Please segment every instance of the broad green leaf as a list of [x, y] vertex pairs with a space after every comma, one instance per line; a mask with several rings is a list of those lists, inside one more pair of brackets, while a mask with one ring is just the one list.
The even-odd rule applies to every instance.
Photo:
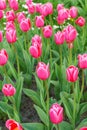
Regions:
[[40, 92], [40, 98], [41, 104], [44, 110], [45, 112], [46, 110], [46, 105], [41, 91]]
[[70, 123], [69, 123], [65, 121], [63, 121], [63, 122], [59, 124], [59, 129], [62, 130], [73, 130], [73, 129]]
[[49, 120], [48, 115], [42, 110], [44, 109], [42, 109], [38, 106], [34, 105], [35, 108], [42, 122], [47, 126], [49, 125]]
[[43, 124], [39, 123], [23, 123], [22, 125], [24, 129], [25, 130], [45, 130], [45, 126]]
[[34, 91], [30, 89], [25, 89], [24, 87], [23, 91], [26, 95], [32, 99], [34, 103], [40, 106], [41, 106], [40, 99], [39, 95]]

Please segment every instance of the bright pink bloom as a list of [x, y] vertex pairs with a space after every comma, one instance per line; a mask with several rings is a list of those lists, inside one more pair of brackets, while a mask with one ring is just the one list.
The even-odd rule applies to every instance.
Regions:
[[16, 121], [12, 119], [8, 119], [6, 122], [5, 126], [10, 130], [23, 130], [22, 126], [17, 122]]
[[71, 43], [76, 39], [77, 35], [77, 31], [72, 25], [68, 25], [64, 30], [65, 34], [65, 39], [67, 43]]
[[58, 124], [62, 122], [63, 120], [63, 106], [62, 108], [59, 104], [55, 103], [51, 106], [51, 107], [49, 111], [50, 119], [50, 121], [54, 124]]
[[17, 19], [19, 24], [22, 20], [23, 19], [25, 19], [26, 18], [24, 12], [19, 12], [17, 15]]
[[6, 17], [7, 21], [14, 21], [16, 17], [14, 11], [12, 10], [6, 12]]
[[29, 18], [25, 18], [21, 20], [20, 25], [20, 29], [24, 32], [26, 32], [30, 30], [31, 26], [31, 22]]
[[40, 3], [36, 3], [36, 7], [35, 5], [36, 9], [36, 12], [40, 13], [41, 12], [41, 8], [42, 4]]
[[78, 72], [79, 74], [78, 68], [72, 65], [70, 66], [66, 69], [66, 76], [68, 81], [71, 82], [75, 82], [78, 78]]
[[6, 1], [4, 0], [0, 0], [0, 10], [2, 10], [6, 9]]
[[1, 30], [0, 32], [0, 42], [4, 41], [3, 40], [3, 34]]
[[6, 31], [6, 39], [8, 43], [13, 44], [15, 41], [16, 43], [17, 38], [16, 34], [16, 30], [14, 29], [10, 29]]
[[0, 19], [3, 18], [3, 10], [0, 10]]
[[34, 35], [34, 37], [32, 37], [32, 44], [36, 42], [40, 44], [41, 42], [42, 44], [42, 40], [40, 36], [38, 35]]
[[58, 31], [54, 36], [54, 40], [56, 44], [60, 45], [64, 43], [65, 37], [64, 33], [60, 31]]
[[1, 49], [3, 50], [0, 50], [0, 66], [2, 66], [6, 64], [8, 60], [8, 55], [5, 49]]
[[79, 53], [78, 58], [78, 66], [82, 69], [86, 69], [87, 67], [87, 54], [80, 55]]
[[32, 57], [37, 58], [39, 58], [41, 56], [42, 52], [42, 43], [39, 44], [38, 42], [34, 42], [34, 44], [33, 42], [29, 49], [29, 51], [32, 56]]
[[50, 75], [49, 64], [46, 65], [45, 63], [41, 62], [39, 62], [36, 68], [36, 72], [39, 79], [40, 78], [41, 80], [45, 80], [48, 79]]
[[28, 12], [31, 14], [35, 13], [35, 6], [33, 4], [29, 4], [28, 7]]
[[9, 0], [9, 1], [10, 9], [11, 7], [14, 11], [18, 10], [18, 1], [16, 0]]
[[58, 19], [62, 21], [67, 20], [69, 16], [69, 13], [67, 9], [63, 8], [64, 9], [59, 10], [58, 15]]
[[66, 19], [62, 20], [57, 16], [57, 23], [60, 25], [64, 23], [66, 21], [64, 20]]
[[52, 27], [49, 25], [48, 25], [44, 27], [43, 30], [43, 34], [45, 38], [50, 38], [52, 35]]
[[72, 6], [69, 11], [69, 14], [71, 18], [76, 18], [78, 14], [78, 11], [76, 7], [74, 6]]
[[53, 13], [53, 7], [52, 3], [48, 2], [47, 3], [41, 6], [41, 13], [40, 11], [41, 15], [46, 16]]
[[43, 27], [44, 25], [44, 18], [41, 14], [41, 16], [36, 16], [35, 23], [37, 27]]
[[57, 7], [57, 11], [58, 11], [64, 8], [64, 4], [58, 4]]
[[84, 26], [86, 21], [85, 22], [85, 17], [84, 19], [82, 16], [78, 17], [78, 19], [74, 22], [81, 27]]
[[6, 32], [8, 30], [15, 29], [15, 26], [13, 21], [8, 21], [6, 24]]
[[2, 90], [2, 91], [5, 96], [14, 96], [15, 92], [16, 94], [16, 89], [11, 85], [13, 84], [4, 84]]
[[32, 4], [32, 0], [26, 0], [26, 3], [27, 5]]
[[81, 130], [87, 130], [87, 127], [83, 127], [81, 128], [79, 129]]

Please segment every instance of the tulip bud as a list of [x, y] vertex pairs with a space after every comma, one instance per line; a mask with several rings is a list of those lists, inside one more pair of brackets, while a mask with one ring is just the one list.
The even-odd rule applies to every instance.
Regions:
[[0, 66], [3, 66], [7, 63], [8, 59], [8, 55], [5, 49], [1, 49], [3, 50], [0, 50]]
[[81, 15], [79, 18], [78, 16], [78, 19], [74, 22], [81, 27], [83, 27], [85, 24], [85, 17], [84, 19]]
[[72, 65], [73, 66], [69, 66], [66, 71], [66, 76], [68, 81], [71, 82], [75, 82], [78, 78], [78, 72], [79, 74], [78, 68]]
[[10, 9], [11, 7], [14, 11], [18, 10], [18, 1], [16, 0], [9, 0], [9, 1]]
[[65, 37], [64, 33], [60, 31], [58, 31], [54, 36], [54, 40], [56, 44], [60, 45], [64, 43]]
[[49, 25], [48, 25], [44, 27], [43, 30], [43, 34], [45, 38], [50, 38], [52, 35], [52, 27]]
[[29, 18], [25, 18], [21, 20], [20, 25], [20, 29], [24, 32], [26, 32], [30, 30], [31, 26], [31, 22]]
[[16, 17], [14, 11], [12, 9], [11, 11], [7, 11], [6, 13], [6, 17], [7, 21], [14, 21]]
[[35, 6], [33, 4], [29, 4], [28, 7], [28, 11], [31, 15], [32, 14], [35, 12]]
[[36, 68], [36, 71], [38, 78], [42, 79], [40, 80], [45, 80], [49, 78], [50, 74], [49, 68], [49, 64], [46, 65], [45, 63], [41, 62], [39, 62]]
[[0, 0], [0, 10], [2, 10], [6, 9], [6, 1], [4, 0]]
[[78, 66], [82, 69], [86, 69], [87, 67], [87, 54], [82, 54], [84, 55], [78, 55]]
[[17, 15], [17, 19], [19, 24], [22, 20], [23, 19], [25, 19], [25, 14], [22, 12], [19, 12]]
[[55, 103], [51, 106], [51, 107], [49, 111], [50, 119], [50, 121], [54, 124], [58, 124], [62, 122], [63, 120], [63, 106], [62, 108], [59, 104]]
[[37, 27], [43, 27], [44, 25], [44, 17], [42, 16], [36, 16], [35, 22]]
[[35, 43], [36, 42], [40, 44], [41, 42], [42, 44], [42, 40], [40, 36], [38, 35], [34, 35], [34, 37], [32, 37], [32, 43]]
[[13, 44], [15, 41], [16, 43], [17, 38], [16, 34], [16, 30], [14, 29], [9, 29], [11, 30], [7, 30], [6, 33], [6, 38], [8, 43]]
[[69, 11], [69, 16], [70, 14], [71, 18], [76, 18], [78, 14], [77, 8], [74, 6], [72, 6]]

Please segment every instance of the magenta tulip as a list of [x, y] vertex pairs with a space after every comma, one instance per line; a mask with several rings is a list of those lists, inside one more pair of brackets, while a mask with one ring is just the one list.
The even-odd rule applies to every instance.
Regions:
[[24, 12], [19, 12], [17, 15], [17, 19], [19, 24], [22, 20], [23, 19], [25, 19], [26, 18]]
[[81, 15], [79, 18], [78, 16], [78, 19], [74, 22], [81, 27], [83, 27], [84, 26], [86, 21], [85, 22], [85, 17], [84, 19]]
[[58, 4], [57, 7], [57, 11], [58, 11], [64, 8], [64, 4]]
[[62, 108], [59, 104], [55, 103], [51, 106], [51, 107], [49, 111], [50, 119], [50, 121], [54, 124], [58, 124], [62, 122], [63, 120], [63, 106]]
[[87, 130], [87, 126], [85, 127], [80, 128], [80, 130]]
[[6, 0], [0, 0], [0, 10], [2, 10], [6, 9]]
[[6, 31], [9, 30], [13, 30], [11, 29], [15, 30], [15, 26], [13, 21], [8, 21], [6, 24]]
[[0, 42], [4, 41], [3, 40], [3, 34], [1, 30], [0, 32]]
[[44, 25], [44, 18], [41, 14], [41, 16], [36, 16], [35, 23], [37, 27], [43, 27]]
[[42, 44], [42, 38], [38, 35], [34, 35], [34, 37], [32, 37], [32, 43], [35, 43], [36, 42], [40, 44], [41, 42]]
[[74, 6], [72, 6], [69, 11], [69, 14], [71, 18], [76, 18], [78, 14], [78, 11], [76, 7]]
[[21, 20], [20, 25], [20, 29], [24, 32], [26, 32], [30, 30], [31, 26], [31, 22], [29, 18], [25, 18]]
[[50, 38], [52, 35], [52, 27], [49, 25], [48, 25], [44, 27], [43, 30], [43, 34], [45, 38]]
[[58, 31], [54, 36], [54, 40], [56, 44], [60, 45], [64, 43], [65, 37], [64, 33], [60, 31]]
[[14, 10], [14, 11], [18, 10], [18, 1], [16, 0], [9, 0], [9, 2], [10, 8]]
[[4, 18], [3, 17], [3, 10], [0, 10], [0, 19]]
[[12, 10], [6, 12], [6, 17], [7, 21], [14, 21], [16, 17], [14, 11]]
[[82, 54], [84, 55], [78, 55], [78, 66], [82, 69], [86, 69], [87, 67], [87, 54]]
[[6, 50], [5, 49], [1, 49], [3, 50], [0, 50], [0, 66], [3, 66], [7, 63], [8, 59], [8, 55]]
[[35, 13], [35, 6], [33, 4], [29, 4], [28, 7], [28, 12], [31, 14]]
[[8, 43], [12, 44], [17, 41], [16, 30], [14, 29], [10, 29], [6, 31], [6, 39]]

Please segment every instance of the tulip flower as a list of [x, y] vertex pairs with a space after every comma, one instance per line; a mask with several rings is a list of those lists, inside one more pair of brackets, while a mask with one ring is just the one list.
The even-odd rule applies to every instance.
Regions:
[[11, 29], [15, 30], [15, 26], [13, 21], [8, 21], [6, 24], [6, 31], [8, 30], [12, 30]]
[[23, 19], [25, 19], [25, 15], [24, 12], [19, 12], [17, 15], [17, 19], [19, 24], [22, 20]]
[[36, 72], [39, 79], [40, 78], [41, 80], [45, 80], [48, 79], [50, 75], [49, 64], [46, 65], [45, 63], [41, 62], [39, 62], [36, 68]]
[[8, 55], [6, 50], [5, 49], [1, 49], [3, 50], [0, 50], [0, 66], [3, 66], [7, 63], [8, 59]]
[[70, 66], [66, 69], [66, 76], [68, 81], [71, 82], [75, 82], [78, 78], [78, 72], [79, 74], [78, 68], [72, 65]]
[[32, 0], [26, 0], [26, 5], [32, 4]]
[[44, 25], [44, 18], [41, 14], [41, 16], [36, 16], [35, 23], [37, 27], [43, 27]]
[[86, 69], [87, 67], [87, 54], [80, 55], [79, 53], [78, 58], [78, 66], [82, 69]]
[[85, 17], [84, 19], [81, 15], [79, 18], [78, 16], [78, 19], [74, 22], [81, 27], [83, 27], [84, 26], [86, 21], [85, 22]]
[[29, 18], [25, 18], [21, 20], [20, 25], [20, 29], [24, 32], [26, 32], [30, 30], [31, 26], [31, 22]]
[[10, 130], [23, 130], [22, 126], [17, 122], [16, 121], [12, 119], [8, 119], [6, 122], [5, 126]]
[[64, 4], [58, 4], [57, 7], [57, 11], [58, 11], [64, 8]]
[[14, 29], [10, 29], [6, 31], [6, 38], [7, 42], [11, 44], [15, 42], [16, 42], [17, 38], [16, 34], [16, 30]]
[[69, 14], [71, 18], [76, 18], [78, 14], [78, 11], [76, 7], [74, 6], [72, 6], [69, 11]]
[[14, 21], [16, 17], [14, 11], [12, 10], [6, 12], [6, 17], [7, 21]]
[[14, 96], [15, 92], [16, 94], [16, 89], [11, 85], [13, 84], [4, 84], [2, 90], [2, 91], [5, 96]]
[[9, 2], [10, 8], [14, 10], [14, 11], [18, 10], [18, 1], [16, 0], [9, 0]]
[[0, 10], [2, 10], [6, 9], [6, 1], [4, 0], [0, 0]]
[[64, 33], [60, 31], [58, 31], [54, 36], [54, 40], [56, 44], [60, 45], [64, 43], [65, 37]]
[[77, 35], [77, 31], [72, 25], [68, 25], [64, 30], [65, 35], [65, 39], [67, 43], [71, 43], [74, 42], [75, 38], [76, 40]]
[[35, 6], [33, 4], [29, 4], [28, 7], [28, 11], [31, 15], [32, 14], [35, 12]]
[[44, 27], [43, 30], [43, 34], [45, 38], [50, 38], [52, 35], [52, 27], [49, 25], [48, 25]]
[[36, 3], [36, 7], [35, 5], [36, 12], [40, 13], [41, 12], [41, 8], [42, 4], [40, 3]]
[[35, 43], [36, 42], [40, 44], [42, 41], [41, 37], [38, 35], [34, 35], [34, 37], [32, 37], [32, 43]]
[[29, 51], [32, 56], [32, 57], [37, 58], [39, 58], [41, 56], [42, 52], [42, 44], [40, 42], [40, 44], [37, 42], [35, 42], [30, 46]]
[[62, 122], [63, 120], [63, 106], [62, 108], [59, 104], [55, 103], [51, 106], [51, 107], [49, 111], [50, 121], [54, 124], [58, 124]]

